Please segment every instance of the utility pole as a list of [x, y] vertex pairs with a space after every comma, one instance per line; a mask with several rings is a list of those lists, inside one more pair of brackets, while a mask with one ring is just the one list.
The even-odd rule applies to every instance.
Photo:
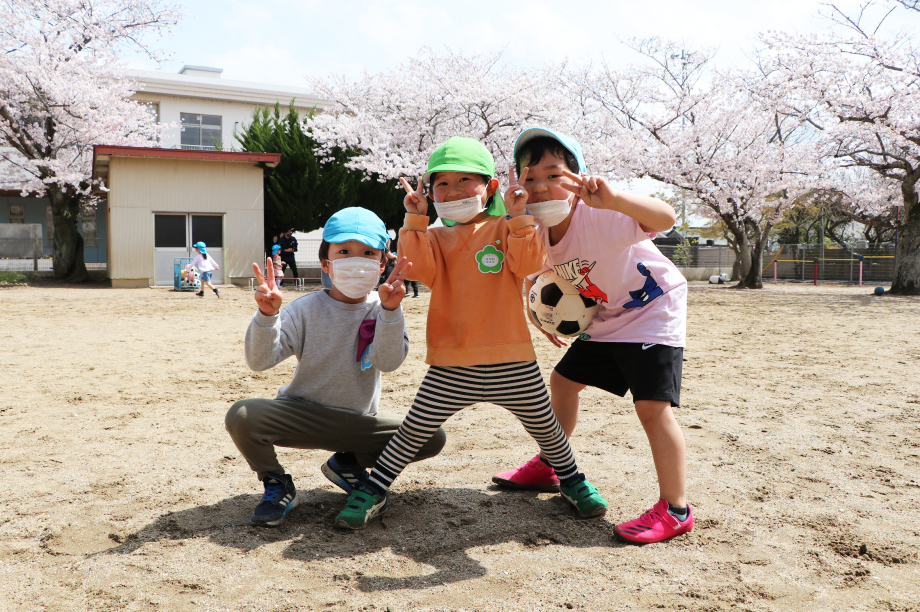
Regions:
[[[680, 59], [681, 63], [681, 75], [680, 88], [684, 95], [687, 95], [686, 82], [686, 70], [692, 56], [695, 52], [688, 53], [685, 49], [681, 49], [680, 55], [675, 53], [670, 56], [671, 59]], [[687, 206], [684, 197], [681, 197], [682, 206], [681, 207], [681, 235], [685, 242], [688, 231], [686, 219], [686, 210]], [[686, 117], [682, 114], [682, 119], [681, 128], [684, 129], [686, 125]]]

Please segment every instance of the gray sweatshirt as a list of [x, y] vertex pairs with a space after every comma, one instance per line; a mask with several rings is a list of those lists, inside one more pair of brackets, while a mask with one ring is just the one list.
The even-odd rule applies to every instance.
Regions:
[[[278, 390], [277, 398], [301, 400], [360, 414], [375, 415], [378, 410], [381, 388], [381, 371], [395, 371], [408, 355], [409, 342], [406, 334], [402, 308], [389, 312], [381, 307], [377, 292], [370, 292], [367, 301], [357, 304], [346, 304], [331, 298], [326, 291], [317, 291], [293, 301], [276, 316], [267, 316], [257, 310], [247, 330], [245, 338], [245, 356], [247, 365], [254, 371], [263, 371], [294, 355], [298, 361], [292, 381]], [[365, 321], [376, 321], [373, 338], [363, 355], [364, 368], [362, 371], [362, 356], [358, 354], [360, 329]]]

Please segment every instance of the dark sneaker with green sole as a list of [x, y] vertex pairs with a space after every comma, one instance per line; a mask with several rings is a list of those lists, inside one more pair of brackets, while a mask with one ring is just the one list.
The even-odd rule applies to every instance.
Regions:
[[598, 492], [596, 488], [581, 474], [577, 480], [568, 484], [561, 484], [560, 491], [564, 500], [574, 507], [578, 514], [584, 518], [599, 517], [604, 515], [607, 511], [608, 503]]
[[369, 521], [385, 512], [387, 508], [387, 493], [378, 493], [374, 488], [360, 481], [354, 487], [346, 502], [346, 508], [335, 518], [335, 526], [348, 529], [360, 529], [365, 527]]

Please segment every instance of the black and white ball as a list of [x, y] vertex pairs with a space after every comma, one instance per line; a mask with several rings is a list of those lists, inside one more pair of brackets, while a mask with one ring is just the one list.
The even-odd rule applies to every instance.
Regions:
[[559, 336], [574, 337], [584, 332], [598, 313], [599, 306], [593, 299], [584, 297], [571, 283], [548, 270], [537, 277], [529, 293], [528, 306], [534, 321], [547, 333]]

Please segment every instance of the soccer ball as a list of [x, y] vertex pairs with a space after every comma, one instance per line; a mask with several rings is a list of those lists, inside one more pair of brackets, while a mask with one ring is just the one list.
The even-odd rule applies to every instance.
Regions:
[[547, 271], [537, 277], [529, 293], [528, 304], [533, 320], [547, 333], [559, 336], [570, 337], [578, 336], [587, 329], [597, 314], [600, 306], [592, 299], [584, 296], [569, 282], [551, 271]]

